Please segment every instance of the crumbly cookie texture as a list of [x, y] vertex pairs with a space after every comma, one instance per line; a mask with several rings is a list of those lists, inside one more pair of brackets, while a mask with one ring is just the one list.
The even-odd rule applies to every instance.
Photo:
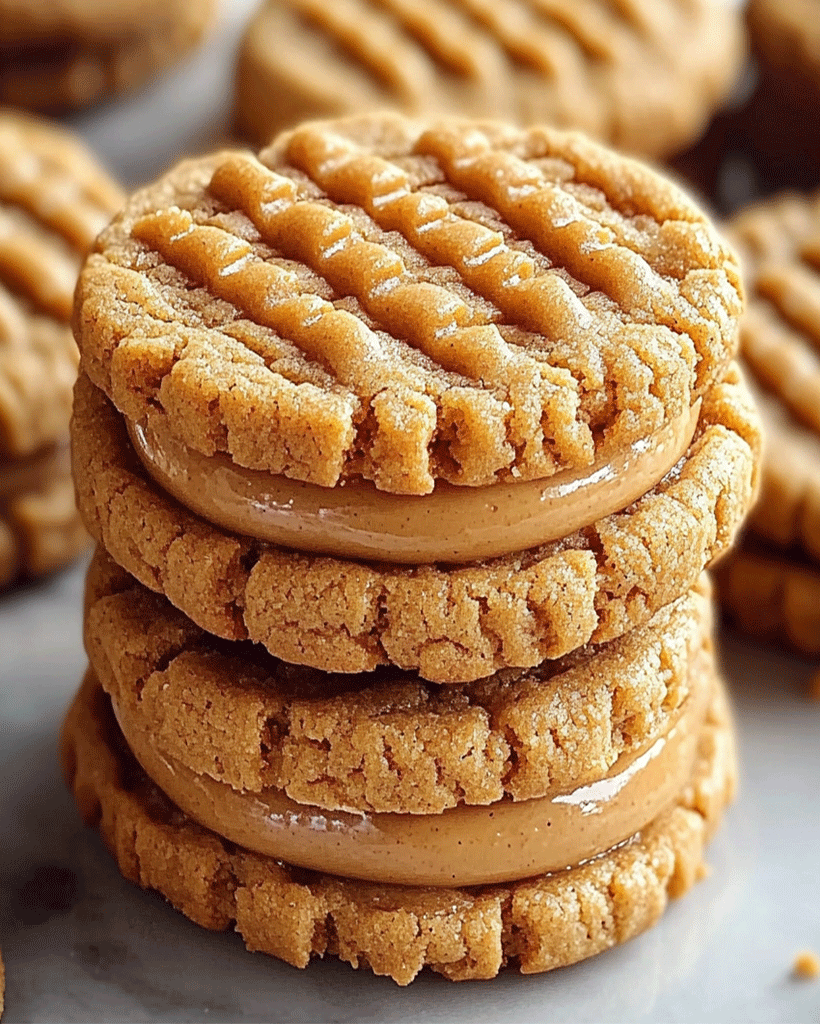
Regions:
[[741, 300], [737, 260], [703, 215], [677, 188], [646, 168], [572, 133], [451, 120], [431, 124], [383, 115], [301, 126], [256, 157], [230, 151], [184, 164], [136, 195], [101, 238], [80, 277], [73, 324], [87, 374], [131, 421], [159, 415], [176, 438], [205, 455], [226, 451], [238, 464], [327, 486], [362, 476], [387, 492], [425, 494], [441, 479], [478, 487], [503, 479], [544, 478], [561, 469], [590, 466], [601, 451], [624, 448], [686, 410], [722, 376], [735, 348]]
[[431, 814], [459, 804], [489, 804], [508, 794], [519, 800], [542, 796], [551, 788], [576, 788], [603, 777], [621, 754], [642, 749], [667, 730], [700, 678], [692, 678], [692, 665], [711, 664], [711, 615], [708, 580], [620, 640], [527, 672], [509, 670], [470, 686], [439, 687], [396, 671], [358, 676], [327, 675], [262, 657], [250, 645], [219, 644], [161, 598], [139, 585], [98, 549], [88, 575], [84, 640], [92, 667], [102, 685], [136, 729], [149, 732], [157, 749], [194, 770], [247, 792], [277, 787], [299, 802], [335, 809]]
[[0, 460], [25, 457], [62, 437], [67, 430], [78, 357], [69, 325], [75, 284], [83, 256], [123, 200], [121, 192], [80, 142], [55, 126], [10, 111], [0, 110]]
[[736, 775], [733, 732], [721, 686], [702, 733], [697, 766], [677, 805], [627, 844], [577, 869], [503, 886], [468, 889], [417, 889], [349, 881], [303, 870], [239, 849], [190, 821], [149, 782], [126, 749], [105, 695], [90, 672], [63, 726], [61, 745], [64, 772], [86, 824], [97, 827], [127, 879], [161, 893], [176, 907], [202, 927], [221, 930], [235, 925], [249, 949], [263, 951], [303, 968], [313, 956], [331, 954], [407, 985], [425, 965], [453, 980], [491, 978], [507, 964], [530, 974], [576, 962], [631, 938], [654, 924], [671, 898], [681, 895], [701, 876], [703, 849], [734, 789]]
[[121, 2], [69, 0], [47, 4], [25, 0], [0, 0], [0, 102], [31, 110], [54, 113], [81, 108], [104, 97], [133, 89], [175, 62], [199, 41], [212, 19], [216, 0], [127, 0]]
[[743, 52], [741, 20], [735, 5], [704, 0], [684, 5], [662, 0], [619, 6], [596, 0], [582, 5], [526, 0], [490, 3], [479, 0], [391, 0], [378, 4], [352, 0], [329, 4], [316, 0], [265, 0], [242, 41], [237, 77], [237, 126], [243, 134], [262, 145], [281, 129], [308, 118], [336, 116], [389, 107], [417, 115], [436, 111], [577, 128], [627, 150], [655, 157], [666, 156], [694, 141], [735, 80]]
[[750, 521], [751, 530], [779, 548], [799, 547], [816, 562], [820, 556], [820, 326], [820, 195], [809, 197], [786, 195], [745, 211], [730, 224], [732, 236], [742, 250], [750, 303], [741, 325], [741, 353], [759, 385], [759, 402], [769, 442], [770, 458], [764, 458], [762, 495]]
[[811, 564], [790, 560], [781, 553], [753, 545], [731, 554], [719, 568], [717, 575], [720, 604], [742, 630], [763, 640], [785, 642], [798, 650], [811, 655], [820, 654], [820, 569]]
[[682, 462], [655, 488], [633, 505], [562, 541], [511, 556], [458, 568], [376, 566], [290, 552], [222, 531], [188, 512], [153, 485], [132, 449], [121, 416], [84, 375], [78, 380], [72, 429], [74, 466], [80, 511], [91, 534], [122, 567], [213, 635], [232, 640], [253, 639], [282, 660], [331, 672], [364, 672], [389, 663], [440, 683], [470, 682], [508, 667], [531, 667], [564, 655], [589, 642], [601, 643], [623, 635], [695, 585], [703, 569], [727, 550], [753, 499], [760, 439], [756, 413], [735, 367], [705, 396], [696, 438]]
[[32, 578], [46, 575], [68, 565], [88, 546], [89, 539], [76, 508], [73, 483], [69, 473], [65, 471], [37, 488], [26, 491], [5, 502], [0, 499], [0, 587], [4, 587], [19, 577]]

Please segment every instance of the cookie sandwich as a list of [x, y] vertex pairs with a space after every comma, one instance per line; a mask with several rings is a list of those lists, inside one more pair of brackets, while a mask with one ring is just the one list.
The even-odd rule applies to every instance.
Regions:
[[744, 56], [743, 22], [735, 4], [706, 0], [683, 5], [667, 0], [617, 6], [597, 0], [582, 4], [537, 0], [390, 0], [376, 4], [355, 0], [327, 4], [321, 0], [264, 0], [245, 34], [238, 63], [236, 121], [239, 134], [262, 146], [277, 132], [307, 118], [334, 117], [394, 107], [416, 117], [440, 113], [578, 128], [628, 151], [658, 158], [671, 155], [694, 142], [731, 90]]
[[820, 654], [820, 358], [817, 353], [820, 330], [817, 312], [820, 307], [820, 197], [785, 195], [743, 211], [729, 227], [743, 258], [749, 301], [741, 331], [742, 356], [754, 384], [766, 430], [767, 450], [763, 463], [761, 496], [750, 518], [744, 543], [721, 570], [721, 597], [724, 607], [742, 628], [761, 638], [784, 641], [807, 654]]
[[137, 87], [178, 60], [199, 41], [212, 19], [216, 0], [120, 0], [116, 3], [63, 0], [59, 3], [44, 3], [39, 0], [0, 0], [0, 102], [34, 111], [61, 112], [81, 108], [110, 95], [124, 92]]
[[133, 197], [99, 240], [80, 277], [73, 321], [84, 368], [75, 392], [72, 446], [80, 509], [99, 546], [88, 576], [84, 629], [90, 669], [62, 731], [65, 772], [86, 821], [98, 825], [126, 877], [163, 893], [195, 922], [217, 929], [236, 922], [248, 945], [304, 967], [313, 954], [332, 953], [406, 983], [426, 964], [454, 979], [492, 977], [506, 963], [531, 973], [573, 962], [639, 933], [698, 877], [703, 847], [733, 789], [733, 734], [712, 652], [709, 587], [702, 570], [728, 548], [753, 497], [759, 441], [756, 415], [733, 360], [741, 299], [737, 261], [698, 209], [664, 178], [577, 135], [477, 122], [420, 122], [380, 115], [302, 126], [258, 155], [228, 152], [186, 163]]
[[73, 291], [80, 265], [93, 240], [123, 201], [119, 189], [78, 141], [54, 126], [0, 109], [0, 587], [21, 575], [40, 576], [69, 562], [87, 542], [75, 507], [68, 448], [68, 427], [78, 356], [70, 327]]

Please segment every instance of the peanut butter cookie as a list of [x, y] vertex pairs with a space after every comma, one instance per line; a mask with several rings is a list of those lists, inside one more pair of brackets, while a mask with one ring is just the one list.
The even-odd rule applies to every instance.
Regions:
[[505, 965], [530, 974], [581, 960], [639, 934], [658, 919], [669, 899], [685, 892], [701, 874], [703, 848], [734, 788], [735, 768], [732, 730], [720, 686], [699, 734], [693, 770], [673, 804], [631, 840], [579, 867], [518, 882], [467, 887], [414, 887], [349, 880], [287, 864], [228, 843], [184, 815], [149, 778], [130, 754], [114, 719], [108, 699], [90, 672], [63, 727], [62, 752], [65, 775], [86, 822], [98, 828], [126, 878], [159, 891], [192, 920], [209, 929], [238, 928], [249, 948], [266, 952], [304, 968], [312, 956], [331, 954], [407, 985], [425, 965], [453, 980], [491, 978]]
[[756, 418], [732, 363], [741, 298], [736, 260], [694, 205], [656, 173], [572, 134], [457, 121], [429, 125], [385, 115], [303, 126], [259, 156], [228, 152], [183, 165], [133, 199], [102, 237], [80, 277], [74, 323], [86, 374], [77, 389], [73, 450], [80, 502], [88, 528], [119, 564], [218, 637], [259, 641], [282, 660], [330, 671], [363, 672], [389, 663], [439, 682], [469, 682], [508, 667], [526, 667], [620, 635], [693, 587], [702, 570], [727, 548], [752, 498], [758, 441]]
[[84, 533], [75, 509], [67, 450], [67, 433], [78, 355], [69, 324], [74, 287], [82, 259], [123, 199], [121, 192], [80, 143], [60, 129], [22, 115], [0, 110], [0, 587], [20, 574], [39, 576], [70, 561], [84, 544]]
[[116, 4], [105, 0], [63, 0], [59, 3], [44, 3], [39, 0], [0, 0], [0, 103], [37, 111], [58, 112], [81, 108], [104, 97], [135, 88], [176, 61], [197, 43], [211, 21], [216, 0], [120, 0]]
[[529, 667], [564, 655], [589, 642], [600, 643], [624, 634], [694, 586], [704, 567], [727, 550], [752, 500], [759, 437], [756, 417], [740, 379], [731, 370], [726, 382], [712, 389], [703, 404], [697, 435], [680, 465], [634, 505], [564, 539], [520, 553], [463, 566], [382, 566], [289, 551], [221, 530], [184, 509], [153, 483], [131, 447], [122, 417], [85, 376], [78, 381], [72, 435], [79, 506], [88, 530], [116, 561], [150, 589], [161, 593], [203, 629], [230, 640], [253, 639], [282, 660], [331, 672], [364, 672], [386, 664], [417, 671], [426, 679], [448, 683], [476, 680], [508, 666]]
[[237, 125], [242, 134], [262, 145], [278, 131], [306, 118], [337, 116], [390, 107], [415, 116], [441, 112], [551, 124], [580, 129], [630, 151], [656, 157], [668, 155], [694, 141], [732, 86], [743, 55], [741, 20], [735, 5], [707, 0], [682, 5], [666, 0], [614, 5], [600, 0], [569, 4], [556, 0], [395, 0], [345, 0], [331, 4], [318, 0], [265, 0], [248, 30], [240, 54], [237, 81]]
[[815, 613], [820, 567], [820, 358], [816, 352], [820, 341], [820, 198], [786, 195], [743, 212], [731, 225], [732, 235], [743, 252], [750, 304], [741, 326], [741, 352], [755, 383], [756, 400], [764, 422], [768, 454], [763, 461], [761, 496], [749, 520], [748, 548], [721, 575], [721, 600], [745, 629], [770, 638], [777, 636], [810, 653], [820, 652], [820, 621]]
[[95, 675], [134, 728], [151, 734], [156, 751], [244, 792], [278, 787], [295, 801], [331, 809], [430, 814], [461, 804], [490, 804], [508, 794], [518, 801], [543, 796], [550, 788], [585, 785], [610, 770], [619, 757], [641, 750], [668, 729], [705, 675], [703, 664], [711, 660], [711, 616], [707, 581], [616, 642], [528, 671], [506, 670], [477, 684], [441, 688], [395, 670], [356, 676], [342, 676], [296, 668], [262, 655], [250, 645], [219, 643], [154, 594], [139, 585], [98, 549], [88, 575], [85, 644]]

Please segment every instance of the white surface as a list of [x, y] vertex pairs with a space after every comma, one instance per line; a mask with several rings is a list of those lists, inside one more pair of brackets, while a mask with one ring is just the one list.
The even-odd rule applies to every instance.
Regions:
[[[237, 935], [204, 933], [157, 898], [124, 883], [95, 834], [83, 829], [58, 773], [55, 742], [59, 721], [85, 667], [80, 638], [82, 567], [42, 587], [0, 597], [0, 938], [7, 969], [6, 1024], [23, 1021], [495, 1021], [804, 1022], [820, 1020], [820, 983], [797, 982], [789, 977], [794, 955], [803, 948], [820, 949], [820, 707], [804, 697], [812, 666], [743, 641], [729, 640], [725, 654], [742, 732], [743, 792], [710, 850], [713, 875], [671, 909], [659, 926], [638, 940], [575, 967], [543, 976], [504, 975], [492, 982], [455, 985], [425, 973], [408, 990], [329, 960], [300, 972], [260, 954], [247, 954]], [[195, 152], [223, 138], [229, 113], [233, 49], [253, 0], [234, 0], [210, 44], [178, 71], [142, 94], [75, 119], [73, 123], [130, 186], [160, 172], [183, 151]]]

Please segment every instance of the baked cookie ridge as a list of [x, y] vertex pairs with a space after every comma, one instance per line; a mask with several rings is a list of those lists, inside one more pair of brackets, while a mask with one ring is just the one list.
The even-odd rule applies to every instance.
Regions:
[[[530, 974], [574, 962], [637, 935], [657, 920], [670, 898], [684, 893], [699, 876], [703, 848], [733, 791], [735, 777], [733, 735], [720, 689], [702, 734], [698, 763], [677, 804], [630, 843], [573, 871], [504, 886], [433, 890], [350, 882], [312, 872], [296, 872], [288, 866], [226, 844], [182, 815], [149, 783], [122, 746], [108, 703], [90, 675], [68, 716], [62, 735], [63, 768], [85, 820], [98, 827], [127, 879], [157, 890], [204, 928], [225, 929], [235, 922], [250, 948], [266, 951], [298, 966], [306, 966], [312, 955], [334, 954], [406, 985], [425, 964], [453, 980], [492, 977], [506, 964]], [[595, 908], [594, 925], [578, 907], [578, 892]]]

